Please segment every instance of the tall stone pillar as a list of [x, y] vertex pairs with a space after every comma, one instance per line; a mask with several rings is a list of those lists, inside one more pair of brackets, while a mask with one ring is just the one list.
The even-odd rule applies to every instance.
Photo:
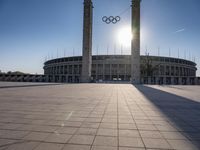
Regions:
[[131, 44], [131, 82], [134, 84], [140, 84], [140, 4], [141, 0], [132, 0], [132, 34], [133, 36]]
[[86, 83], [90, 82], [91, 78], [91, 74], [92, 58], [92, 33], [93, 11], [93, 7], [92, 0], [84, 0], [84, 10], [83, 27], [83, 40], [82, 55], [83, 53], [82, 62], [82, 73], [81, 82]]

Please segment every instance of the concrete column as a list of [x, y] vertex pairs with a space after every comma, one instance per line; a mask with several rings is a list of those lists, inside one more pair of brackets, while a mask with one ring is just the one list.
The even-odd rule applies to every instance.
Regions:
[[171, 78], [171, 85], [174, 85], [174, 79], [176, 78], [172, 77]]
[[125, 73], [124, 78], [126, 81], [127, 73], [127, 68], [125, 63]]
[[148, 77], [148, 84], [152, 84], [151, 81], [151, 77]]
[[75, 83], [75, 75], [73, 73], [72, 78], [72, 83]]
[[59, 81], [57, 82], [62, 82], [62, 75], [59, 75]]
[[166, 72], [167, 68], [166, 70], [166, 64], [163, 65], [164, 69], [164, 77], [166, 77]]
[[73, 63], [72, 68], [72, 75], [76, 75], [75, 74], [74, 68], [75, 68]]
[[140, 4], [141, 0], [132, 0], [132, 32], [133, 36], [131, 44], [131, 82], [134, 84], [140, 84]]
[[69, 65], [67, 65], [67, 73], [69, 76]]
[[92, 0], [84, 0], [84, 15], [83, 32], [83, 46], [82, 50], [83, 55], [82, 60], [82, 73], [81, 82], [86, 83], [90, 82], [91, 78], [91, 74], [92, 60], [92, 26], [93, 10], [92, 11], [93, 7]]
[[112, 79], [112, 64], [110, 64], [110, 82]]
[[190, 82], [190, 77], [187, 77], [186, 82], [187, 86], [188, 85], [192, 84]]
[[117, 64], [117, 80], [119, 80], [119, 72], [120, 72], [119, 68], [119, 64]]
[[78, 63], [77, 67], [78, 65], [77, 70], [77, 74], [79, 75], [80, 70], [79, 65]]
[[55, 75], [53, 75], [52, 78], [52, 82], [55, 82]]
[[45, 82], [49, 82], [49, 75], [45, 75]]
[[166, 76], [164, 76], [163, 79], [163, 83], [165, 86], [166, 82]]
[[159, 77], [156, 77], [156, 83], [158, 86], [159, 82]]
[[144, 84], [144, 79], [145, 78], [141, 77], [141, 84]]
[[197, 77], [194, 77], [194, 84], [197, 85]]
[[[45, 79], [44, 77], [45, 81], [45, 82], [49, 82], [50, 78], [49, 80], [49, 75], [45, 75]], [[23, 76], [21, 80], [23, 83]]]
[[75, 68], [73, 64], [72, 67], [72, 83], [75, 83], [75, 73], [74, 68]]
[[105, 81], [105, 64], [103, 62], [103, 81]]
[[96, 82], [98, 79], [98, 62], [96, 65]]
[[182, 85], [182, 78], [180, 76], [178, 79], [178, 84], [181, 85]]

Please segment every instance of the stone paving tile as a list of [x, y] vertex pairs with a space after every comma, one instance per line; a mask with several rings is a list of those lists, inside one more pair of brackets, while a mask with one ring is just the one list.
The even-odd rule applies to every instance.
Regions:
[[119, 129], [125, 129], [130, 130], [137, 129], [136, 125], [134, 124], [119, 124]]
[[[124, 147], [119, 147], [119, 150], [146, 150], [143, 148], [136, 148]], [[151, 150], [153, 150], [152, 148]]]
[[104, 146], [93, 146], [91, 150], [118, 150], [118, 147]]
[[180, 132], [161, 132], [161, 133], [165, 139], [178, 140], [183, 140], [181, 139], [186, 140], [187, 140], [186, 136], [183, 136], [185, 135], [180, 133]]
[[172, 148], [165, 139], [155, 139], [147, 138], [143, 138], [144, 143], [146, 148], [152, 148], [167, 149], [171, 149]]
[[50, 143], [42, 143], [33, 150], [62, 150], [64, 146], [64, 144], [60, 144]]
[[[68, 122], [68, 121], [64, 123], [64, 126], [68, 127], [66, 126], [71, 127], [80, 127], [82, 123], [83, 122]], [[62, 127], [62, 124], [61, 125]]]
[[137, 138], [123, 137], [119, 137], [119, 146], [124, 147], [122, 146], [127, 147], [132, 147], [137, 148], [144, 147], [144, 145], [141, 138]]
[[161, 131], [170, 131], [168, 132], [172, 131], [170, 132], [177, 131], [177, 129], [170, 125], [155, 125], [158, 130]]
[[4, 139], [0, 139], [0, 147], [4, 146], [8, 146], [15, 143], [20, 142], [22, 141], [16, 140]]
[[98, 128], [100, 123], [94, 123], [88, 122], [84, 122], [81, 126], [81, 127], [86, 128], [93, 128], [97, 129]]
[[140, 132], [142, 138], [163, 138], [162, 134], [160, 132], [156, 131], [147, 131], [142, 130], [138, 131]]
[[31, 131], [45, 132], [53, 132], [59, 127], [55, 126], [47, 126], [41, 125], [37, 125], [31, 129], [33, 130]]
[[117, 123], [117, 119], [109, 118], [105, 118], [101, 121], [103, 122], [108, 123]]
[[133, 124], [134, 122], [132, 119], [130, 120], [131, 119], [121, 118], [119, 119], [119, 123], [120, 123]]
[[111, 129], [117, 129], [117, 124], [113, 123], [101, 123], [100, 126], [100, 128]]
[[0, 150], [6, 150], [7, 147], [0, 147]]
[[50, 134], [50, 133], [35, 132], [34, 132], [32, 132], [23, 138], [26, 140], [30, 140], [37, 141], [44, 141], [44, 139], [48, 137]]
[[119, 136], [122, 137], [140, 137], [140, 135], [138, 131], [139, 130], [119, 130]]
[[37, 125], [28, 124], [24, 124], [18, 128], [18, 130], [29, 131], [35, 131], [33, 130], [36, 126]]
[[88, 122], [96, 122], [97, 123], [101, 122], [101, 118], [87, 118], [83, 121]]
[[44, 125], [45, 123], [46, 121], [47, 123], [47, 120], [39, 119], [35, 120], [34, 120], [30, 122], [30, 123], [34, 125], [34, 124], [37, 125]]
[[77, 134], [82, 135], [80, 134], [87, 135], [96, 135], [97, 129], [91, 128], [79, 128], [76, 133]]
[[189, 141], [187, 140], [167, 140], [172, 147], [177, 150], [199, 150], [199, 148], [198, 148]]
[[69, 118], [68, 121], [74, 122], [78, 121], [76, 122], [80, 122], [85, 120], [87, 119], [79, 117], [75, 117], [73, 118]]
[[22, 138], [29, 134], [29, 132], [25, 131], [19, 131], [7, 130], [7, 132], [6, 130], [2, 136], [1, 134], [1, 138], [5, 138], [10, 139], [8, 138], [13, 139], [24, 139]]
[[70, 139], [69, 143], [78, 144], [83, 144], [92, 145], [93, 141], [95, 136], [89, 135], [75, 135]]
[[5, 124], [1, 126], [0, 125], [0, 129], [14, 129], [12, 130], [17, 129], [22, 126], [22, 124], [18, 124], [10, 123], [9, 124]]
[[0, 138], [3, 138], [3, 134], [4, 135], [9, 131], [7, 130], [0, 130]]
[[53, 132], [57, 133], [70, 134], [74, 134], [78, 129], [79, 128], [67, 127], [59, 127], [61, 128], [57, 128], [57, 130]]
[[17, 143], [19, 144], [14, 144], [10, 146], [7, 147], [6, 150], [32, 150], [41, 143], [37, 142], [34, 142], [26, 141], [27, 142]]
[[97, 134], [97, 135], [104, 136], [117, 136], [117, 132], [118, 133], [116, 129], [109, 129], [99, 128]]
[[186, 132], [182, 133], [189, 138], [191, 140], [199, 140], [200, 142], [200, 130], [196, 132], [189, 132], [191, 133]]
[[96, 136], [94, 141], [94, 145], [101, 146], [109, 146], [114, 147], [118, 146], [118, 141], [117, 137], [112, 137], [100, 136]]
[[137, 128], [140, 130], [149, 130], [156, 131], [157, 130], [155, 126], [154, 125], [146, 124], [137, 124]]
[[153, 125], [153, 122], [152, 121], [147, 119], [148, 120], [135, 119], [136, 124], [142, 124], [149, 125]]
[[46, 138], [43, 140], [46, 142], [50, 142], [54, 143], [52, 142], [57, 143], [67, 143], [67, 142], [72, 136], [73, 135], [65, 134], [61, 134], [55, 133], [57, 134], [53, 133], [51, 134]]
[[68, 144], [64, 146], [63, 150], [90, 150], [90, 146], [84, 145], [76, 145]]

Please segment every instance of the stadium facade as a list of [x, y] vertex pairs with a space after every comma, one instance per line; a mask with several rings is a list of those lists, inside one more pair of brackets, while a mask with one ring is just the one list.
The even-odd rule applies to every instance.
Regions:
[[[140, 65], [141, 75], [140, 80], [142, 84], [159, 84], [182, 85], [200, 85], [200, 78], [196, 76], [196, 63], [189, 60], [182, 59], [169, 57], [149, 56], [140, 56]], [[49, 60], [44, 63], [44, 74], [12, 74], [0, 73], [0, 81], [29, 82], [46, 82], [69, 83], [77, 83], [81, 82], [82, 64], [82, 56], [76, 56], [74, 57], [66, 57]], [[97, 55], [92, 57], [92, 63], [91, 82], [118, 82], [131, 83], [131, 55]]]
[[[140, 56], [140, 68], [141, 72], [140, 82], [143, 84], [171, 84], [178, 85], [176, 84], [185, 85], [192, 85], [197, 84], [196, 72], [197, 68], [196, 67], [196, 63], [191, 61], [182, 59], [169, 57], [150, 56]], [[91, 82], [110, 82], [116, 81], [120, 82], [131, 81], [131, 55], [97, 55], [92, 57], [92, 63]], [[49, 60], [44, 63], [44, 74], [47, 82], [52, 82], [77, 83], [81, 82], [82, 64], [82, 59], [81, 55], [76, 57], [66, 57]]]

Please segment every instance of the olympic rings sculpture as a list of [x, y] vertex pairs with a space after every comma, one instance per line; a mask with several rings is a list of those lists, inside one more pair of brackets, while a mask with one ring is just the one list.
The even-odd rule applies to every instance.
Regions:
[[113, 17], [115, 16], [109, 16], [111, 17], [104, 16], [103, 18], [102, 16], [102, 21], [108, 24], [112, 23], [115, 24], [121, 20], [122, 19], [118, 16]]

